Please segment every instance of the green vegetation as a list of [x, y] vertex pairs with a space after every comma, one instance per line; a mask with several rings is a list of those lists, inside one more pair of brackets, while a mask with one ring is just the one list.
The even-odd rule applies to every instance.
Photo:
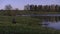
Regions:
[[17, 16], [15, 17], [17, 22], [18, 23], [14, 24], [12, 22], [12, 18], [14, 17], [10, 16], [0, 16], [0, 33], [3, 34], [60, 34], [59, 31], [60, 33], [60, 31], [49, 28], [45, 28], [38, 24], [41, 23], [40, 20], [40, 19], [30, 17], [26, 16]]
[[51, 11], [47, 12], [49, 11], [30, 11], [18, 10], [10, 10], [12, 11], [6, 10], [0, 10], [0, 15], [15, 15], [16, 14], [20, 15], [24, 15], [28, 14], [26, 15], [37, 14], [60, 14], [60, 12], [53, 11], [49, 12]]
[[[51, 8], [52, 10], [46, 8], [50, 6], [45, 6], [45, 8], [44, 9], [42, 9], [42, 6], [38, 6], [38, 7], [41, 7], [37, 9], [37, 5], [34, 6], [34, 7], [31, 6], [30, 8], [31, 8], [30, 10], [19, 10], [17, 7], [14, 11], [13, 8], [10, 4], [5, 6], [5, 10], [0, 10], [0, 34], [60, 34], [60, 30], [56, 30], [51, 28], [48, 28], [48, 27], [43, 27], [39, 24], [42, 23], [40, 17], [33, 16], [33, 17], [32, 16], [16, 16], [16, 15], [32, 15], [32, 14], [60, 14], [60, 12], [59, 12], [60, 10], [59, 9], [60, 9], [60, 5], [58, 10], [56, 9], [56, 11]], [[17, 23], [15, 24], [12, 23], [12, 20], [13, 18], [16, 18], [16, 21]], [[58, 7], [58, 6], [57, 6]], [[15, 17], [14, 17], [15, 16]]]

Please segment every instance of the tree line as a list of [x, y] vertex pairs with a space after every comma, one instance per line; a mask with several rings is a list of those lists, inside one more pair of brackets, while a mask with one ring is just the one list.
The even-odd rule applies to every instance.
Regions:
[[8, 5], [6, 5], [3, 11], [3, 9], [1, 10], [0, 11], [0, 16], [1, 14], [6, 15], [13, 16], [20, 15], [24, 15], [28, 14], [26, 15], [37, 14], [47, 14], [51, 13], [49, 14], [54, 13], [59, 13], [60, 15], [60, 6], [58, 5], [50, 5], [52, 6], [48, 5], [43, 5], [45, 6], [41, 5], [26, 5], [24, 6], [24, 10], [20, 10], [17, 8], [16, 7], [14, 11], [13, 8], [10, 4]]
[[36, 11], [60, 11], [60, 6], [58, 5], [28, 5], [30, 4], [24, 6], [24, 10]]

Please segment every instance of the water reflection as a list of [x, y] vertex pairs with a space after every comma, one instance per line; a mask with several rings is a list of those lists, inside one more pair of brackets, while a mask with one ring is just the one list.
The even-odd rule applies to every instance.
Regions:
[[46, 26], [48, 27], [60, 30], [60, 21], [56, 22], [44, 22], [49, 24]]
[[[47, 22], [46, 18], [45, 21], [46, 19], [45, 23], [43, 20], [42, 26], [44, 27], [48, 27], [56, 29], [60, 29], [60, 21], [57, 21], [57, 18], [56, 21], [58, 22]], [[47, 14], [43, 15], [45, 14], [42, 14], [38, 15], [16, 15], [19, 16], [60, 16], [60, 14]]]

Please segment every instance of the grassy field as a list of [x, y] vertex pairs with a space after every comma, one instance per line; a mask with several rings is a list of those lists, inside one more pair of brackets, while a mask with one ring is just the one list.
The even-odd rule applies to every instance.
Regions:
[[40, 20], [41, 19], [34, 18], [27, 16], [16, 16], [15, 19], [16, 17], [16, 22], [18, 23], [14, 24], [12, 22], [12, 18], [14, 17], [11, 16], [0, 16], [0, 34], [60, 34], [60, 31], [59, 30], [55, 30], [50, 28], [45, 28], [38, 24], [41, 23]]

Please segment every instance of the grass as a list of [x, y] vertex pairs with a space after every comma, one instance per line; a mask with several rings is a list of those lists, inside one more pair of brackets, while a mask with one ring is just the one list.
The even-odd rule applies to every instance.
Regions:
[[40, 23], [40, 19], [30, 17], [22, 16], [17, 16], [15, 17], [17, 22], [18, 23], [14, 24], [12, 22], [12, 18], [14, 17], [10, 16], [0, 16], [0, 34], [60, 34], [59, 31], [60, 33], [60, 31], [51, 29], [49, 28], [45, 28], [40, 25], [37, 25]]

